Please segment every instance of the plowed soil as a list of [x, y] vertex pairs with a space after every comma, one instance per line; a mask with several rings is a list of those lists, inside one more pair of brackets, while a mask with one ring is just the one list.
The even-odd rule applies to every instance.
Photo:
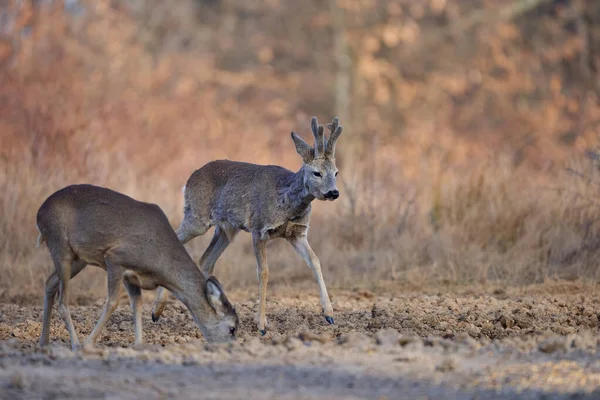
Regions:
[[[258, 334], [254, 322], [256, 304], [253, 292], [236, 292], [228, 295], [238, 310], [242, 324], [238, 342], [213, 346], [205, 342], [186, 309], [172, 298], [159, 322], [153, 323], [149, 315], [154, 293], [146, 293], [143, 320], [145, 345], [134, 348], [131, 312], [127, 301], [123, 301], [105, 329], [95, 350], [71, 352], [65, 325], [54, 310], [50, 347], [39, 349], [37, 342], [41, 329], [41, 305], [21, 298], [18, 303], [0, 304], [0, 398], [175, 398], [232, 399], [369, 398], [373, 399], [420, 398], [468, 399], [475, 398], [600, 398], [600, 294], [593, 287], [575, 283], [558, 283], [520, 289], [479, 288], [466, 291], [445, 289], [407, 292], [394, 287], [374, 293], [367, 290], [331, 291], [336, 323], [329, 326], [321, 315], [316, 289], [302, 291], [270, 291], [267, 305], [268, 333], [264, 338]], [[102, 309], [103, 300], [71, 305], [71, 313], [81, 341], [90, 333]]]

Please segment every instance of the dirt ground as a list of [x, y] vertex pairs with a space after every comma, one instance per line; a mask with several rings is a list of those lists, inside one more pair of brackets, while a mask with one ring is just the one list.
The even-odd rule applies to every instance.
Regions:
[[[336, 325], [328, 325], [321, 315], [316, 290], [270, 290], [268, 301], [268, 334], [261, 338], [254, 324], [256, 308], [255, 293], [241, 291], [228, 294], [239, 313], [242, 326], [238, 342], [220, 345], [206, 344], [184, 306], [171, 299], [160, 322], [154, 323], [150, 319], [151, 291], [144, 296], [144, 346], [134, 349], [131, 313], [127, 302], [123, 302], [106, 327], [95, 351], [70, 352], [67, 331], [54, 310], [50, 347], [39, 350], [37, 343], [41, 328], [41, 304], [24, 301], [0, 304], [0, 399], [27, 398], [107, 398], [300, 399], [306, 398], [349, 399], [443, 398], [447, 399], [540, 398], [548, 399], [600, 398], [600, 293], [592, 286], [575, 283], [557, 283], [519, 289], [485, 287], [474, 289], [407, 290], [391, 287], [376, 293], [366, 290], [331, 290]], [[80, 340], [90, 333], [101, 311], [103, 301], [80, 301], [70, 308]]]

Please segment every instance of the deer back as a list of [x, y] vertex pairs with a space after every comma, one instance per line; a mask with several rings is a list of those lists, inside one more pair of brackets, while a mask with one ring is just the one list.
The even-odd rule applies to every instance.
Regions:
[[219, 160], [208, 163], [193, 173], [186, 184], [185, 191], [185, 204], [186, 212], [191, 212], [195, 217], [203, 218], [211, 225], [217, 225], [225, 221], [235, 228], [250, 231], [263, 231], [276, 228], [295, 218], [302, 216], [308, 216], [310, 212], [310, 204], [298, 205], [294, 204], [293, 184], [297, 174], [282, 167], [271, 165], [260, 165], [227, 160]]
[[165, 265], [181, 264], [180, 269], [190, 269], [195, 265], [179, 242], [165, 214], [157, 205], [138, 201], [123, 194], [104, 188], [91, 185], [71, 185], [51, 195], [41, 206], [37, 215], [38, 227], [45, 240], [54, 245], [68, 244], [78, 257], [93, 265], [103, 265], [106, 253], [110, 251], [119, 252], [129, 255], [123, 261], [133, 267], [146, 269], [157, 274], [164, 270]]

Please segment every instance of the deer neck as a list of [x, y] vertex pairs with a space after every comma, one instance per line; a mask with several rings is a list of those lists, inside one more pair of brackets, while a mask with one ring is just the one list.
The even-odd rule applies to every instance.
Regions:
[[305, 167], [303, 166], [298, 172], [294, 174], [282, 194], [283, 194], [282, 202], [288, 210], [291, 219], [302, 216], [309, 207], [311, 203], [315, 198], [308, 190], [304, 182]]
[[190, 312], [196, 324], [205, 336], [206, 333], [204, 325], [209, 305], [204, 294], [204, 288], [206, 283], [206, 279], [200, 270], [194, 265], [195, 271], [185, 271], [188, 269], [180, 269], [187, 272], [178, 274], [179, 278], [172, 288], [168, 288], [176, 298], [186, 306]]

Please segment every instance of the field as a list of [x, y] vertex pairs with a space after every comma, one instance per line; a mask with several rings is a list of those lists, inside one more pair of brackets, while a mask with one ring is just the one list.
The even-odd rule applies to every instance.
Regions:
[[[307, 0], [144, 0], [8, 0], [0, 4], [0, 398], [494, 398], [581, 398], [599, 396], [600, 250], [600, 2], [593, 0], [513, 0], [508, 1], [421, 0]], [[182, 187], [192, 172], [215, 158], [278, 165], [296, 171], [303, 165], [290, 137], [290, 130], [312, 143], [309, 123], [313, 114], [324, 125], [337, 115], [345, 129], [336, 149], [340, 198], [334, 202], [313, 202], [309, 242], [320, 259], [335, 313], [335, 325], [329, 326], [319, 314], [318, 291], [310, 270], [284, 240], [269, 243], [268, 334], [260, 338], [253, 321], [257, 306], [256, 265], [250, 235], [240, 234], [219, 260], [214, 271], [239, 313], [243, 324], [238, 343], [220, 346], [206, 344], [183, 306], [172, 300], [158, 324], [149, 319], [153, 293], [145, 293], [145, 346], [134, 349], [130, 308], [124, 300], [102, 335], [97, 352], [70, 352], [65, 328], [55, 309], [51, 347], [38, 349], [44, 283], [53, 266], [46, 247], [35, 248], [37, 211], [47, 196], [69, 184], [88, 183], [108, 187], [140, 200], [159, 204], [175, 229], [183, 217]], [[73, 319], [81, 339], [90, 333], [106, 297], [106, 274], [90, 267], [70, 285]], [[197, 262], [212, 237], [212, 231], [184, 246]]]
[[[445, 398], [456, 399], [531, 398], [557, 399], [596, 398], [600, 392], [600, 296], [596, 288], [575, 282], [556, 282], [519, 289], [485, 286], [464, 290], [448, 287], [416, 291], [405, 287], [380, 288], [377, 294], [365, 289], [331, 291], [337, 324], [330, 327], [318, 313], [318, 298], [313, 287], [300, 290], [274, 287], [270, 294], [268, 305], [269, 330], [265, 338], [259, 335], [253, 322], [256, 305], [250, 292], [236, 291], [231, 294], [241, 318], [241, 334], [236, 344], [206, 345], [183, 305], [171, 301], [159, 323], [152, 323], [148, 304], [144, 312], [145, 345], [133, 348], [133, 330], [129, 305], [121, 305], [102, 334], [98, 349], [73, 353], [69, 349], [66, 330], [58, 315], [53, 320], [51, 346], [41, 351], [37, 347], [41, 309], [38, 304], [1, 304], [0, 309], [0, 384], [3, 388], [0, 398], [225, 398], [238, 399], [271, 398], [297, 399], [304, 398]], [[73, 319], [80, 338], [90, 333], [101, 310], [102, 300], [72, 307]], [[148, 292], [146, 304], [153, 299]]]

